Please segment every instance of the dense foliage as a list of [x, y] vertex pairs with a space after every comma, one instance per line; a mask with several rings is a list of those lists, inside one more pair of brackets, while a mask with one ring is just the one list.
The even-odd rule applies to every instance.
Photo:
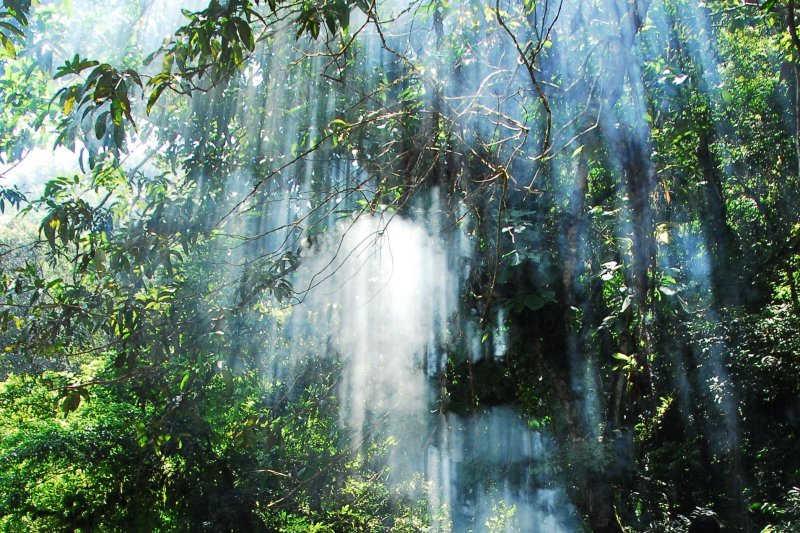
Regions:
[[[399, 480], [391, 465], [400, 435], [368, 416], [357, 440], [343, 415], [353, 402], [342, 394], [349, 358], [333, 341], [317, 344], [313, 333], [336, 321], [336, 305], [307, 311], [301, 305], [319, 280], [297, 274], [344, 227], [370, 217], [423, 221], [446, 253], [458, 285], [458, 303], [436, 348], [445, 354], [441, 368], [427, 361], [428, 413], [478, 418], [492, 407], [508, 408], [553, 444], [544, 485], [561, 488], [586, 532], [684, 531], [693, 513], [714, 511], [728, 531], [795, 531], [800, 525], [800, 132], [800, 45], [794, 1], [680, 0], [409, 2], [234, 0], [187, 6], [163, 39], [149, 2], [4, 1], [0, 19], [0, 254], [0, 529], [7, 531], [447, 531], [450, 511], [426, 496], [432, 482], [423, 470]], [[500, 501], [475, 529], [540, 531], [541, 524], [519, 523], [514, 506]], [[12, 183], [28, 161], [66, 154], [74, 166], [50, 176], [44, 165]], [[473, 476], [490, 486], [492, 477], [476, 462]], [[534, 469], [506, 466], [512, 477]]]

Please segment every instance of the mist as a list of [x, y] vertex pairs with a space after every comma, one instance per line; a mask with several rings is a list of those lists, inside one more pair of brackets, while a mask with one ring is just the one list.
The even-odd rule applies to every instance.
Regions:
[[[385, 1], [372, 4], [214, 3], [202, 2], [84, 2], [41, 2], [42, 32], [32, 33], [26, 57], [49, 75], [76, 55], [142, 73], [142, 90], [131, 86], [131, 117], [117, 113], [127, 128], [113, 151], [84, 115], [73, 148], [46, 149], [73, 115], [54, 96], [38, 130], [28, 110], [21, 131], [38, 142], [0, 174], [33, 199], [31, 214], [47, 221], [34, 244], [49, 253], [47, 270], [73, 266], [74, 299], [128, 292], [107, 305], [110, 327], [87, 311], [95, 304], [65, 303], [92, 318], [81, 340], [136, 354], [113, 358], [122, 377], [83, 380], [117, 385], [139, 375], [135, 363], [164, 378], [170, 407], [214, 396], [190, 390], [203, 376], [215, 393], [253, 386], [240, 409], [260, 455], [249, 474], [270, 476], [252, 515], [267, 523], [281, 512], [321, 525], [325, 516], [344, 516], [361, 503], [347, 483], [368, 479], [382, 490], [378, 514], [419, 506], [425, 531], [573, 532], [675, 531], [706, 506], [744, 527], [767, 524], [776, 493], [753, 495], [769, 461], [760, 453], [796, 428], [789, 418], [773, 419], [775, 432], [762, 438], [749, 425], [793, 390], [790, 382], [772, 396], [756, 397], [760, 350], [785, 353], [765, 340], [764, 330], [790, 335], [793, 322], [770, 319], [798, 308], [794, 179], [784, 177], [800, 156], [791, 119], [795, 79], [768, 70], [787, 61], [787, 37], [748, 57], [737, 48], [741, 33], [772, 14], [680, 0], [592, 0], [494, 3]], [[325, 427], [315, 437], [328, 462], [292, 471], [305, 449], [281, 423]], [[9, 281], [8, 307], [24, 309], [23, 295], [67, 282]], [[84, 74], [41, 83], [42, 94], [84, 82]], [[87, 215], [65, 216], [76, 205], [114, 221], [103, 228]], [[52, 194], [48, 179], [75, 175], [75, 186]], [[8, 321], [44, 320], [56, 302]], [[136, 320], [153, 320], [125, 330], [120, 317], [139, 304]], [[88, 168], [87, 146], [105, 153], [105, 167]], [[64, 229], [73, 219], [85, 224], [75, 233]], [[243, 434], [232, 421], [225, 435]], [[215, 409], [192, 410], [198, 420]]]

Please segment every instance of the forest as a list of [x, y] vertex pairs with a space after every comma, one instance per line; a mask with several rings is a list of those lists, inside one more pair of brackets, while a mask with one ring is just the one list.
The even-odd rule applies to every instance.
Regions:
[[800, 15], [791, 0], [2, 0], [0, 33], [0, 532], [254, 532], [693, 532], [700, 517], [719, 525], [706, 531], [784, 533], [800, 531]]

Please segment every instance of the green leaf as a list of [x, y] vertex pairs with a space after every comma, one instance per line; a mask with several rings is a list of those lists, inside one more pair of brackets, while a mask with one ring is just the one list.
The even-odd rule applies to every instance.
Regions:
[[183, 391], [189, 380], [191, 375], [189, 370], [185, 370], [183, 374], [183, 377], [179, 385], [179, 390]]
[[103, 115], [96, 120], [95, 125], [95, 135], [98, 140], [101, 140], [105, 135], [107, 127], [106, 119]]
[[79, 74], [84, 70], [99, 65], [99, 62], [94, 60], [81, 60], [79, 56], [75, 55], [72, 62], [66, 61], [64, 65], [58, 68], [57, 72], [53, 77], [54, 80], [70, 74], [75, 75]]
[[44, 234], [52, 250], [56, 248], [55, 238], [56, 234], [56, 229], [60, 223], [58, 219], [54, 215], [50, 214], [42, 222], [41, 226], [41, 230]]
[[9, 38], [4, 34], [0, 32], [0, 44], [2, 44], [6, 56], [12, 58], [10, 59], [14, 59], [17, 57], [16, 50], [13, 44]]
[[24, 32], [19, 28], [7, 22], [0, 21], [0, 27], [6, 30], [12, 34], [22, 37], [24, 37]]
[[127, 76], [131, 78], [136, 85], [141, 88], [143, 87], [143, 84], [141, 79], [139, 75], [135, 70], [131, 69], [128, 69], [123, 72], [127, 75]]
[[[108, 73], [103, 73], [99, 78], [96, 84], [93, 96], [94, 101], [98, 104], [102, 103], [105, 100], [111, 95], [115, 85], [115, 81], [112, 75]], [[100, 67], [94, 71], [97, 72]]]
[[151, 111], [156, 102], [167, 86], [167, 82], [164, 82], [154, 88], [152, 92], [148, 98], [146, 109], [147, 114], [150, 114]]
[[77, 390], [72, 390], [65, 396], [61, 403], [61, 410], [65, 416], [74, 411], [79, 407], [81, 400], [81, 393]]
[[111, 115], [112, 121], [115, 126], [122, 126], [123, 122], [123, 109], [120, 100], [113, 100], [111, 104]]
[[330, 12], [325, 13], [325, 20], [328, 30], [333, 36], [336, 32], [337, 23], [336, 19], [335, 14]]
[[250, 25], [244, 20], [240, 18], [235, 18], [233, 21], [241, 42], [251, 53], [255, 47], [255, 43]]
[[76, 99], [74, 94], [68, 94], [63, 103], [62, 108], [64, 114], [69, 115], [73, 110], [76, 103]]
[[123, 147], [125, 136], [124, 127], [120, 125], [115, 125], [113, 128], [113, 137], [116, 147], [121, 149]]

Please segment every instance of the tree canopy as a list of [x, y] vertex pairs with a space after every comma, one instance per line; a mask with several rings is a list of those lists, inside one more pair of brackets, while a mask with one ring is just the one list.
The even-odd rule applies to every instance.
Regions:
[[494, 0], [268, 0], [156, 1], [4, 0], [0, 16], [0, 526], [3, 531], [507, 531], [678, 532], [713, 515], [726, 531], [794, 532], [800, 523], [800, 197], [800, 45], [795, 0]]

